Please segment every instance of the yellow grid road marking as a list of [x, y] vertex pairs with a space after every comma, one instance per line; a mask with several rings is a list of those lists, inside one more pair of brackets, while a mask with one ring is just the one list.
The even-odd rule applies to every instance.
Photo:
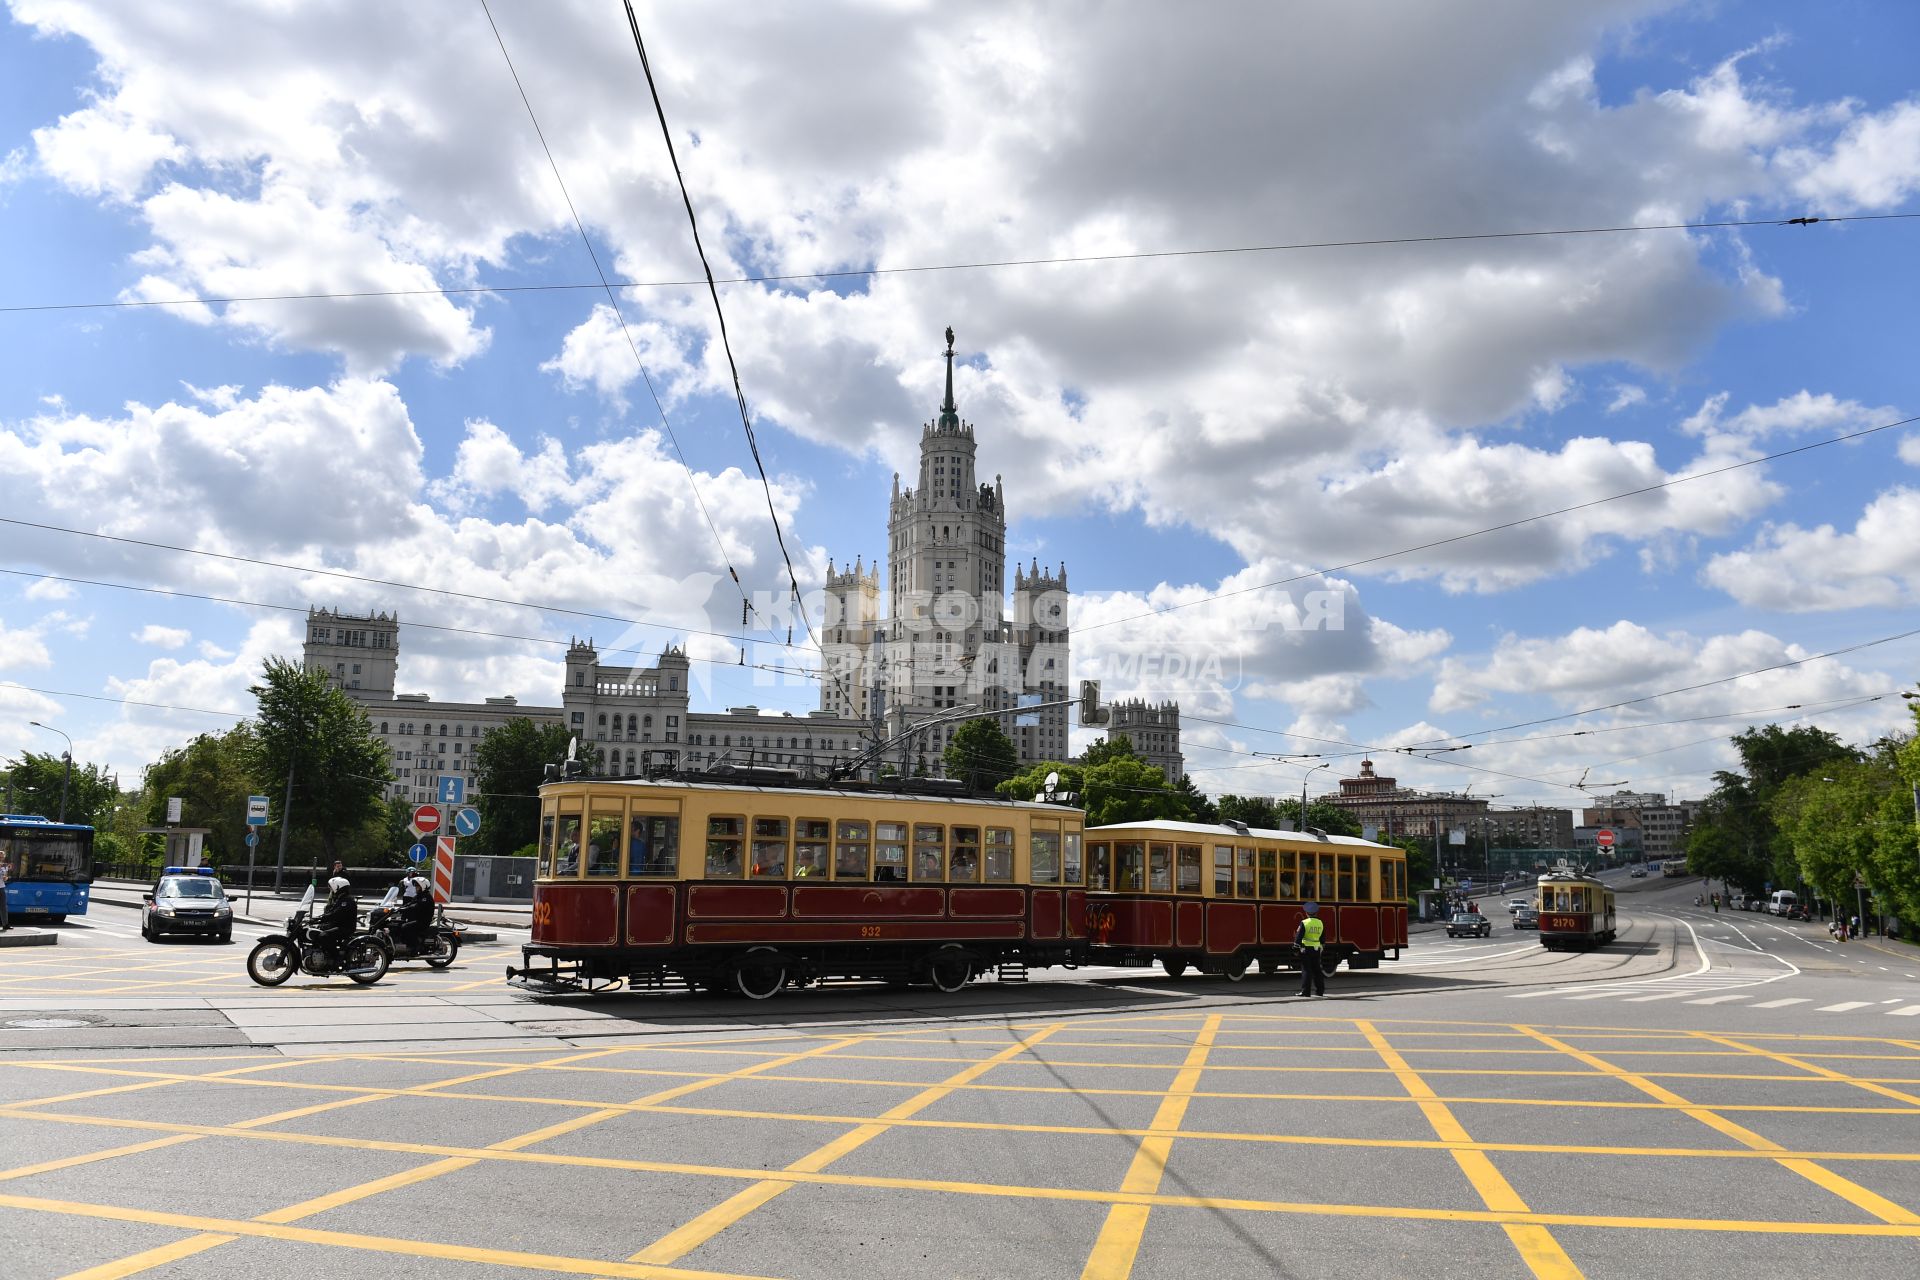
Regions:
[[[1178, 1130], [1190, 1105], [1224, 1015], [1214, 1014], [1202, 1025], [1186, 1055], [1183, 1067], [1160, 1104], [1122, 1180], [1122, 1192], [1157, 1194], [1172, 1147], [1174, 1131]], [[1152, 1211], [1147, 1205], [1117, 1204], [1110, 1209], [1082, 1272], [1082, 1280], [1129, 1280]]]
[[[1814, 1162], [1785, 1155], [1781, 1145], [1716, 1113], [1715, 1109], [1697, 1103], [1683, 1107], [1684, 1114], [1756, 1150], [1777, 1153], [1780, 1165], [1885, 1222], [1903, 1225], [1920, 1225], [1920, 1216], [1890, 1200]], [[1655, 1082], [1627, 1075], [1622, 1078], [1649, 1096], [1669, 1104], [1684, 1104], [1686, 1100]], [[1596, 1057], [1530, 1028], [1521, 1027], [1544, 1043], [1561, 1046], [1568, 1054], [1593, 1065], [1606, 1065]]]
[[126, 1277], [200, 1253], [237, 1238], [231, 1235], [215, 1234], [198, 1234], [113, 1261], [68, 1274], [61, 1280], [122, 1280]]
[[[0, 1194], [0, 1207], [100, 1220], [138, 1223], [196, 1231], [217, 1231], [232, 1237], [248, 1237], [350, 1249], [406, 1257], [508, 1266], [560, 1274], [640, 1280], [758, 1280], [762, 1278], [709, 1271], [635, 1264], [307, 1228], [249, 1220], [240, 1220]], [[135, 1257], [146, 1260], [148, 1268], [168, 1260], [153, 1249]], [[99, 1274], [122, 1276], [133, 1273], [97, 1270]]]
[[[884, 1113], [877, 1121], [864, 1124], [805, 1157], [786, 1166], [785, 1174], [819, 1174], [826, 1164], [889, 1130], [892, 1121], [910, 1118], [992, 1069], [1027, 1052], [1030, 1048], [1065, 1026], [1057, 1023], [1015, 1043], [989, 1059], [972, 1064], [940, 1084], [922, 1089], [915, 1097]], [[634, 1262], [674, 1262], [788, 1189], [794, 1183], [769, 1176], [687, 1223], [632, 1256]]]
[[1806, 1060], [1804, 1057], [1781, 1054], [1756, 1046], [1748, 1045], [1731, 1036], [1701, 1032], [1696, 1034], [1701, 1038], [1711, 1040], [1807, 1073], [1811, 1073], [1826, 1081], [1851, 1085], [1893, 1100], [1920, 1105], [1920, 1096], [1890, 1088], [1878, 1081], [1849, 1076]]
[[[1420, 1108], [1438, 1138], [1459, 1144], [1471, 1141], [1464, 1127], [1400, 1053], [1367, 1021], [1355, 1023], [1390, 1069], [1395, 1071], [1409, 1096], [1419, 1101]], [[1503, 1228], [1529, 1269], [1537, 1276], [1557, 1280], [1583, 1275], [1550, 1231], [1541, 1226], [1510, 1223]], [[1482, 1150], [1454, 1150], [1454, 1160], [1489, 1210], [1527, 1212], [1527, 1204]]]

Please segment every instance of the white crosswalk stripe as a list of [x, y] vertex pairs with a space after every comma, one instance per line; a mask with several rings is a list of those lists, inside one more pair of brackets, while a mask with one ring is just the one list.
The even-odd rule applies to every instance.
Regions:
[[1757, 1004], [1751, 1007], [1768, 1009], [1786, 1007], [1810, 1002], [1809, 998], [1784, 998]]
[[1871, 1002], [1863, 1001], [1848, 1001], [1820, 1007], [1819, 1012], [1843, 1012], [1867, 1006]]
[[1915, 1004], [1888, 1011], [1890, 1016], [1915, 1016], [1920, 1015], [1920, 1004]]

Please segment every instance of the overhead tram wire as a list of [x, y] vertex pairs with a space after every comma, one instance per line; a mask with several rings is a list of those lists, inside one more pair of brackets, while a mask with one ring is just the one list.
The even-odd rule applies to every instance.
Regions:
[[811, 642], [825, 656], [808, 618], [758, 445], [713, 273], [700, 235], [697, 218], [678, 158], [648, 55], [631, 1], [624, 0], [626, 15], [685, 211], [717, 320], [719, 336], [729, 368], [738, 412], [752, 458], [761, 481], [769, 516], [789, 580], [792, 603]]
[[1577, 503], [1471, 531], [1296, 574], [1286, 578], [1209, 594], [1190, 600], [1075, 628], [1079, 633], [1166, 615], [1224, 600], [1298, 583], [1508, 530], [1630, 498], [1640, 496], [1862, 438], [1920, 422], [1920, 414], [1762, 456]]
[[[1029, 267], [1091, 265], [1171, 259], [1516, 240], [1893, 221], [1920, 219], [1920, 212], [1795, 218], [1729, 219], [1683, 222], [1434, 234], [1089, 254], [848, 268], [807, 272], [748, 274], [715, 278], [718, 284], [778, 284], [948, 272], [1003, 270]], [[700, 286], [705, 280], [603, 280], [599, 282], [559, 282], [543, 284], [501, 284], [382, 290], [311, 291], [270, 294], [197, 295], [178, 297], [0, 305], [0, 313], [18, 313], [207, 306], [265, 302], [294, 302], [498, 294], [687, 288]]]
[[339, 570], [333, 570], [92, 531], [0, 515], [1, 524], [207, 558], [255, 566], [498, 605], [552, 613], [592, 621], [603, 621], [631, 627], [645, 627], [692, 635], [702, 635], [737, 643], [754, 638], [728, 633], [547, 604], [393, 580]]
[[700, 511], [714, 539], [722, 561], [741, 598], [743, 627], [753, 610], [744, 586], [708, 509], [693, 472], [637, 348], [616, 294], [575, 206], [530, 100], [492, 14], [489, 0], [479, 1], [553, 174], [556, 183], [614, 314], [665, 431], [684, 470]]
[[[161, 587], [70, 576], [34, 570], [0, 567], [0, 575], [40, 579], [82, 586], [156, 595], [163, 597], [298, 614], [308, 612], [308, 607]], [[406, 626], [456, 635], [565, 647], [573, 642], [555, 637], [519, 634], [410, 619]], [[743, 664], [731, 659], [708, 658], [687, 654], [686, 661], [733, 669], [745, 668], [812, 679], [821, 679], [820, 672], [810, 668], [758, 662]], [[676, 628], [684, 634], [706, 635], [736, 643], [752, 638], [686, 628]], [[644, 655], [647, 651], [629, 647], [614, 647], [600, 652]], [[543, 609], [548, 607], [534, 605], [529, 608]]]

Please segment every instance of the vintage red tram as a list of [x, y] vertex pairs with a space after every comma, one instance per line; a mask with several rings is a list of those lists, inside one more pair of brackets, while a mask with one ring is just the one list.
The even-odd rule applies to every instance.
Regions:
[[1086, 919], [1081, 811], [1050, 804], [890, 792], [863, 785], [751, 785], [700, 781], [580, 779], [544, 785], [531, 940], [508, 980], [529, 990], [556, 992], [680, 986], [733, 991], [762, 1000], [791, 985], [828, 978], [867, 978], [956, 990], [989, 968], [1017, 977], [1027, 968], [1074, 962], [1084, 952]]
[[1578, 872], [1559, 871], [1542, 875], [1537, 882], [1536, 906], [1541, 944], [1548, 950], [1587, 949], [1613, 941], [1616, 936], [1615, 891], [1598, 879]]
[[1089, 941], [1094, 962], [1161, 965], [1174, 978], [1194, 969], [1239, 981], [1256, 962], [1267, 973], [1296, 964], [1293, 937], [1307, 902], [1317, 902], [1324, 926], [1325, 964], [1329, 970], [1343, 960], [1352, 968], [1375, 968], [1407, 945], [1407, 869], [1403, 850], [1349, 837], [1169, 821], [1145, 821], [1089, 828], [1087, 835]]

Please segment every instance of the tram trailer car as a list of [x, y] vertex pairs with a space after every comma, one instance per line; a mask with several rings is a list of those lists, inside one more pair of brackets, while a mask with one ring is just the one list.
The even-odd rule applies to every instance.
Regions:
[[1589, 949], [1613, 941], [1616, 936], [1615, 891], [1599, 879], [1584, 874], [1558, 872], [1541, 876], [1537, 883], [1536, 906], [1541, 944], [1548, 950]]
[[1158, 964], [1175, 979], [1192, 969], [1240, 982], [1255, 963], [1267, 974], [1299, 965], [1293, 938], [1307, 902], [1316, 902], [1325, 927], [1323, 964], [1329, 971], [1343, 961], [1352, 969], [1377, 968], [1383, 959], [1397, 959], [1407, 943], [1407, 868], [1403, 850], [1356, 838], [1171, 821], [1142, 821], [1088, 829], [1088, 932], [1093, 962], [1127, 965]]
[[1084, 959], [1086, 914], [1081, 811], [1050, 804], [884, 791], [870, 785], [755, 785], [695, 780], [590, 780], [544, 784], [530, 940], [508, 981], [544, 993], [683, 987], [769, 998], [786, 987], [832, 978], [927, 984], [951, 993], [991, 969], [1004, 980], [1021, 980], [1026, 970]]

